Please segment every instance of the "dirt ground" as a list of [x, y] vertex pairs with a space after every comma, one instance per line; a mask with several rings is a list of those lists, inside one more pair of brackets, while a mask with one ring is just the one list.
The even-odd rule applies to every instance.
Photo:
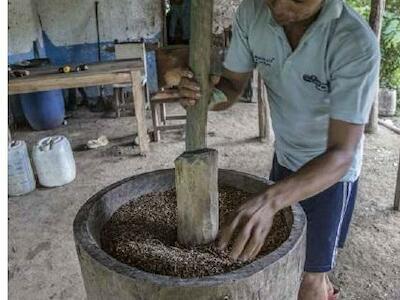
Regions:
[[[129, 176], [158, 169], [173, 167], [173, 160], [184, 151], [183, 133], [177, 132], [164, 133], [161, 142], [151, 144], [151, 153], [145, 158], [137, 156], [138, 148], [120, 144], [130, 140], [123, 137], [136, 132], [135, 118], [129, 117], [114, 119], [80, 110], [74, 114], [74, 118], [68, 120], [68, 125], [52, 131], [34, 132], [28, 129], [15, 132], [15, 139], [25, 139], [30, 146], [41, 138], [52, 134], [62, 134], [68, 137], [73, 145], [77, 168], [77, 180], [66, 186], [52, 189], [40, 188], [26, 196], [9, 198], [9, 299], [86, 299], [72, 234], [73, 219], [81, 206], [89, 197], [104, 187]], [[392, 211], [396, 175], [399, 159], [400, 136], [380, 127], [378, 135], [367, 136], [363, 170], [360, 183], [359, 195], [354, 218], [346, 248], [339, 253], [338, 264], [333, 276], [335, 282], [342, 290], [342, 300], [378, 300], [383, 299], [400, 300], [400, 213]], [[257, 104], [239, 103], [230, 110], [219, 113], [209, 113], [208, 145], [219, 150], [219, 166], [264, 176], [269, 172], [273, 151], [272, 142], [261, 144], [256, 138], [258, 133]], [[108, 146], [97, 150], [85, 151], [80, 145], [103, 134], [115, 141]], [[149, 128], [151, 123], [148, 117]]]

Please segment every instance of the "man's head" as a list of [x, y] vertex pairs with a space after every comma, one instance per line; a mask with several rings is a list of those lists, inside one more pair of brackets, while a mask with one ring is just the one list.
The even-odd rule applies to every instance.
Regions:
[[313, 18], [319, 11], [322, 5], [323, 0], [266, 0], [267, 4], [269, 7], [275, 20], [278, 24], [282, 26], [293, 25], [297, 23], [305, 23], [309, 20]]

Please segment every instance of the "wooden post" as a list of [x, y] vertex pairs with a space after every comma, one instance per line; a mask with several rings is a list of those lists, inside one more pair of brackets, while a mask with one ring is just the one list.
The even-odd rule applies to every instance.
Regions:
[[253, 103], [257, 103], [259, 99], [259, 84], [258, 77], [259, 79], [259, 74], [257, 70], [253, 70], [252, 79], [251, 79], [252, 97], [251, 102]]
[[177, 216], [178, 239], [181, 244], [189, 246], [205, 244], [213, 241], [218, 233], [219, 212], [218, 201], [218, 156], [216, 150], [208, 149], [204, 149], [193, 152], [187, 152], [183, 154], [175, 161], [176, 169]]
[[399, 161], [398, 170], [397, 179], [395, 195], [394, 206], [394, 210], [400, 211], [400, 159], [399, 157]]
[[145, 111], [145, 104], [144, 93], [142, 85], [142, 77], [140, 71], [132, 71], [131, 74], [132, 84], [132, 88], [134, 103], [135, 115], [136, 115], [138, 131], [138, 135], [140, 151], [140, 154], [144, 156], [148, 153], [149, 149], [149, 139], [146, 128]]
[[[385, 0], [371, 0], [371, 9], [369, 19], [369, 23], [372, 29], [376, 35], [379, 43], [381, 36], [381, 32], [383, 16], [385, 8]], [[368, 133], [376, 133], [378, 129], [378, 123], [379, 101], [379, 84], [375, 95], [375, 99], [370, 112], [369, 122], [366, 126], [365, 131]]]
[[259, 73], [257, 77], [258, 92], [257, 90], [258, 102], [259, 125], [259, 137], [261, 142], [266, 142], [272, 140], [272, 127], [268, 102], [268, 97], [264, 83], [262, 78]]
[[259, 138], [261, 142], [265, 142], [267, 140], [267, 136], [266, 119], [267, 118], [266, 111], [266, 104], [265, 99], [263, 96], [262, 78], [258, 74], [257, 79], [257, 90], [258, 106], [259, 126]]
[[211, 93], [210, 78], [211, 61], [213, 0], [191, 0], [191, 28], [190, 51], [190, 67], [199, 83], [201, 88], [202, 97], [195, 106], [187, 109], [186, 136], [186, 152], [179, 157], [175, 162], [176, 169], [175, 174], [175, 180], [177, 196], [177, 214], [178, 240], [182, 245], [192, 246], [209, 243], [215, 239], [218, 232], [219, 219], [218, 214], [218, 181], [217, 150], [206, 149], [206, 134], [208, 107]]
[[186, 135], [186, 150], [191, 151], [201, 149], [206, 147], [206, 131], [208, 107], [211, 92], [210, 85], [211, 53], [212, 35], [212, 28], [213, 0], [191, 0], [191, 28], [190, 51], [190, 66], [196, 77], [200, 85], [202, 93], [202, 99], [193, 107], [188, 108], [187, 112]]

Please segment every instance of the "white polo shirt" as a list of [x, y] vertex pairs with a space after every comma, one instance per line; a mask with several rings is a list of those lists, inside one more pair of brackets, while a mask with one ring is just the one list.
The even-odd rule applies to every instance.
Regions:
[[[228, 70], [241, 73], [248, 72], [256, 68], [264, 79], [268, 92], [272, 123], [276, 138], [275, 146], [278, 162], [283, 166], [295, 172], [309, 161], [325, 152], [327, 147], [328, 127], [330, 118], [356, 124], [364, 124], [368, 122], [369, 113], [378, 84], [380, 53], [376, 37], [366, 22], [346, 4], [339, 0], [326, 0], [324, 5], [317, 19], [307, 30], [296, 49], [292, 51], [282, 27], [276, 23], [267, 5], [265, 0], [244, 0], [238, 9], [234, 24], [232, 41], [224, 65]], [[355, 181], [360, 173], [362, 161], [363, 138], [355, 153], [351, 168], [341, 181]]]

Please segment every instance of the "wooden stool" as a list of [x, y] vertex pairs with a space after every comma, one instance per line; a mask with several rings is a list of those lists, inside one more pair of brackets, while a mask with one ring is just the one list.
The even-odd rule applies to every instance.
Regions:
[[125, 92], [124, 91], [125, 88], [131, 88], [131, 85], [118, 84], [114, 84], [113, 87], [113, 92], [114, 98], [113, 105], [113, 109], [115, 112], [115, 117], [118, 118], [121, 116], [121, 112], [126, 109], [126, 110], [130, 111], [134, 110], [132, 97], [127, 97]]
[[173, 89], [162, 92], [159, 92], [153, 95], [150, 99], [150, 103], [152, 115], [154, 134], [154, 141], [157, 142], [161, 139], [161, 131], [171, 130], [178, 129], [182, 129], [185, 127], [185, 123], [181, 124], [167, 125], [167, 120], [186, 120], [186, 115], [172, 115], [168, 116], [166, 110], [166, 104], [174, 103], [178, 103], [181, 98], [179, 94], [176, 89]]

